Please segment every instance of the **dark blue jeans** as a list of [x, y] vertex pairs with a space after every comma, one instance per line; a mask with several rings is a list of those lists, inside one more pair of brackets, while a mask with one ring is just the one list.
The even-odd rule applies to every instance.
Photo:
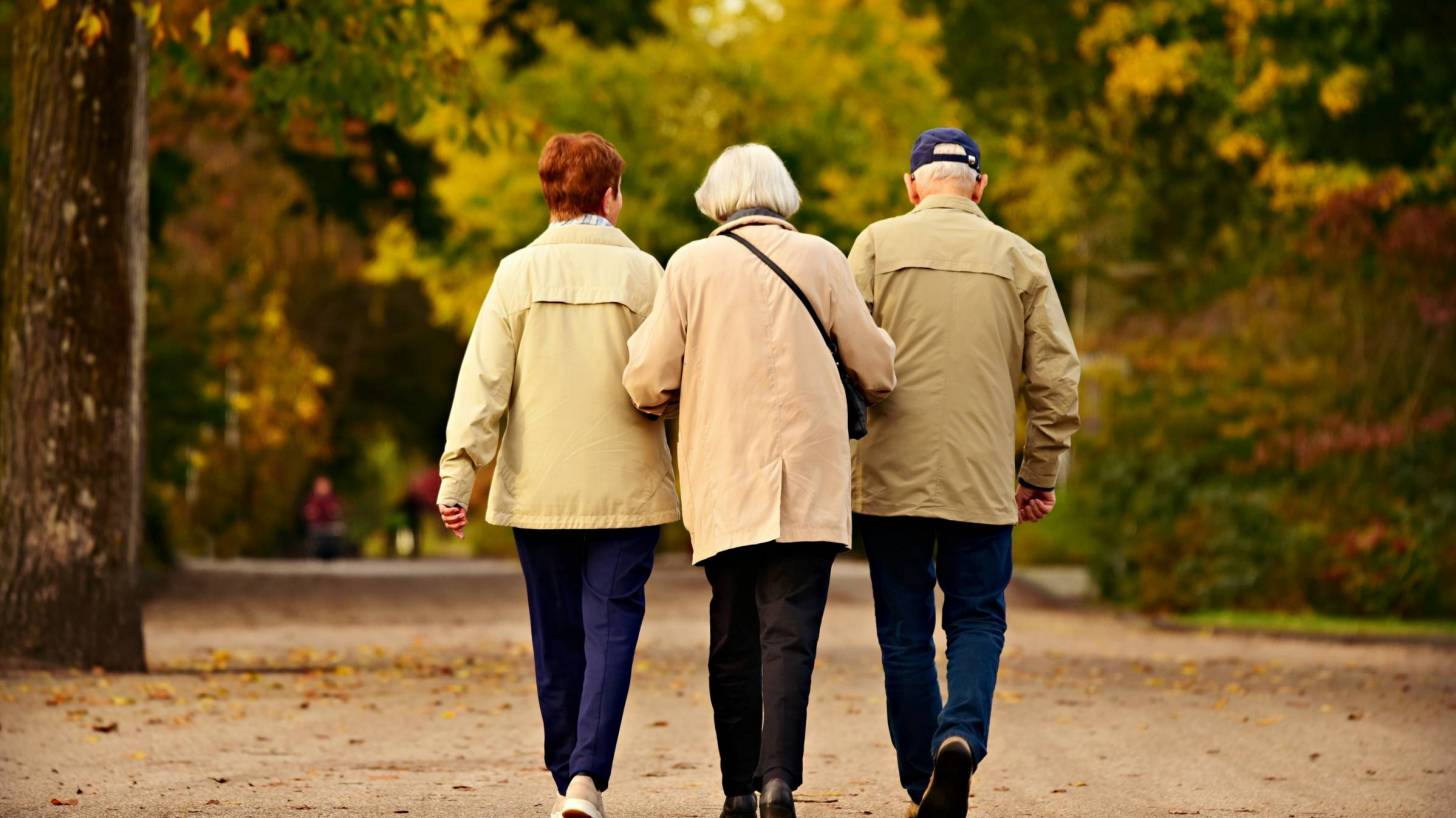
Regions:
[[[1010, 525], [986, 525], [925, 518], [857, 516], [855, 520], [869, 559], [877, 628], [885, 677], [889, 730], [897, 755], [901, 784], [917, 803], [930, 780], [934, 751], [949, 737], [958, 736], [969, 742], [976, 764], [986, 755], [991, 709], [1006, 627], [1004, 592], [1012, 572]], [[935, 587], [938, 581], [945, 596], [941, 623], [947, 637], [948, 689], [944, 706], [935, 661]]]
[[575, 775], [590, 775], [600, 790], [607, 789], [630, 682], [635, 651], [645, 609], [645, 585], [651, 573], [659, 526], [638, 528], [590, 530], [513, 529], [527, 589], [538, 695], [545, 736], [545, 761], [561, 794]]

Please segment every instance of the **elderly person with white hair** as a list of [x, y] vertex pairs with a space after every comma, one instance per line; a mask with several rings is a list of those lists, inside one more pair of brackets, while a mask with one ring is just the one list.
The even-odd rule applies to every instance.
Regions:
[[[965, 818], [972, 774], [987, 754], [991, 709], [1006, 626], [1005, 590], [1012, 574], [1012, 526], [1045, 518], [1055, 503], [1055, 488], [1078, 421], [1079, 360], [1045, 258], [1031, 243], [990, 221], [979, 206], [987, 185], [978, 144], [958, 128], [934, 128], [916, 138], [904, 182], [912, 211], [866, 227], [850, 252], [850, 264], [874, 317], [901, 345], [896, 394], [870, 411], [869, 433], [859, 444], [855, 469], [855, 519], [868, 557], [885, 681], [889, 729], [912, 818]], [[943, 592], [941, 624], [946, 636], [948, 674], [944, 701], [936, 669], [936, 584]], [[1027, 413], [1024, 453], [1018, 470], [1016, 458], [1017, 394], [1024, 391]]]
[[650, 316], [631, 338], [624, 384], [639, 410], [658, 416], [678, 410], [684, 522], [692, 535], [694, 563], [702, 565], [711, 586], [709, 680], [721, 762], [725, 816], [751, 818], [756, 810], [755, 789], [762, 792], [762, 815], [771, 818], [794, 816], [792, 791], [800, 785], [810, 683], [832, 562], [850, 543], [850, 451], [846, 423], [847, 401], [831, 342], [848, 378], [870, 402], [886, 397], [894, 387], [894, 343], [871, 319], [841, 251], [822, 238], [800, 233], [786, 220], [799, 209], [800, 195], [778, 155], [762, 144], [731, 146], [713, 163], [695, 197], [700, 210], [721, 225], [707, 238], [690, 243], [673, 254]]

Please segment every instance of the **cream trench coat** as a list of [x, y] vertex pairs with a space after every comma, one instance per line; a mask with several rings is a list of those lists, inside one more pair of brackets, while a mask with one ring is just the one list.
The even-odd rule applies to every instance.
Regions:
[[615, 227], [571, 224], [550, 228], [532, 243], [502, 260], [478, 318], [461, 367], [440, 465], [439, 503], [468, 505], [476, 471], [499, 456], [484, 518], [492, 524], [537, 529], [623, 528], [666, 523], [680, 518], [671, 458], [662, 423], [638, 412], [621, 388], [620, 377], [627, 360], [627, 340], [649, 313], [662, 275], [660, 265]]
[[[869, 433], [856, 448], [855, 512], [873, 515], [929, 517], [986, 524], [1016, 524], [1015, 481], [1054, 489], [1078, 424], [1079, 359], [1043, 254], [1019, 236], [992, 223], [970, 198], [932, 194], [907, 214], [875, 223], [862, 232], [850, 254], [850, 264], [877, 323], [891, 333], [899, 345], [897, 367], [900, 383], [893, 396], [870, 410]], [[1019, 474], [1015, 465], [1017, 394], [1024, 389], [1028, 416], [1025, 447]]]
[[629, 342], [630, 357], [622, 381], [636, 406], [658, 416], [680, 408], [679, 449], [685, 523], [692, 535], [695, 564], [732, 548], [773, 541], [850, 543], [850, 455], [844, 394], [830, 354], [814, 323], [792, 291], [748, 250], [720, 233], [735, 227], [795, 279], [838, 344], [848, 370], [872, 402], [886, 397], [895, 386], [894, 343], [870, 318], [841, 251], [823, 239], [797, 232], [787, 221], [767, 216], [748, 216], [723, 225], [708, 238], [690, 243], [673, 255], [651, 314]]

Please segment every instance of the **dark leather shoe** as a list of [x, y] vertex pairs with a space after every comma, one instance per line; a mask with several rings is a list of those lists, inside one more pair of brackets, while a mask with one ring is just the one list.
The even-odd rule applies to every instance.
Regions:
[[931, 780], [915, 814], [919, 818], [963, 818], [967, 815], [970, 781], [975, 769], [975, 762], [969, 746], [963, 739], [952, 737], [943, 742], [935, 758]]
[[746, 795], [726, 797], [720, 818], [756, 818], [757, 812], [757, 800], [755, 795], [751, 793]]
[[759, 804], [760, 818], [796, 818], [792, 789], [783, 779], [774, 778], [764, 782]]

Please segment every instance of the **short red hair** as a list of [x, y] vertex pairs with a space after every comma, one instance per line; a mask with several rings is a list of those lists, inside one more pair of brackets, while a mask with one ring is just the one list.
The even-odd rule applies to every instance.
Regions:
[[564, 219], [589, 214], [602, 215], [602, 198], [608, 190], [617, 190], [625, 165], [623, 158], [609, 141], [594, 132], [576, 134], [559, 134], [552, 137], [543, 148], [538, 164], [538, 172], [544, 197], [553, 218]]

